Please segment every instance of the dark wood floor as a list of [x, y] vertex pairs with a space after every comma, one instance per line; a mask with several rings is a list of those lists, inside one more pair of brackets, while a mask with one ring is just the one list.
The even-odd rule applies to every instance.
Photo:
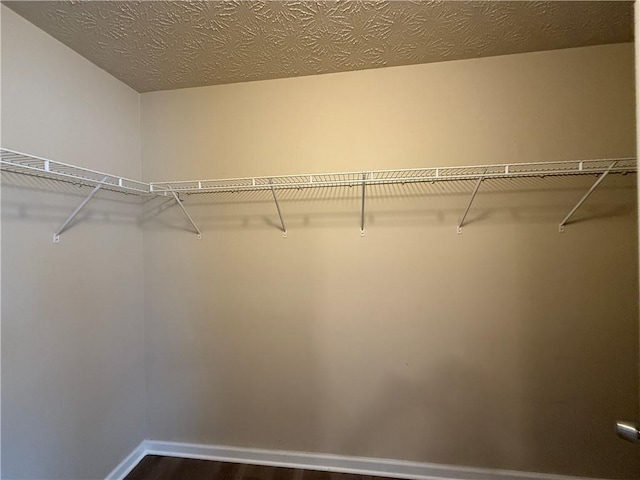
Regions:
[[308, 470], [240, 464], [205, 460], [186, 459], [153, 455], [147, 455], [140, 462], [125, 478], [125, 480], [221, 480], [385, 480], [384, 478], [361, 475], [325, 472]]

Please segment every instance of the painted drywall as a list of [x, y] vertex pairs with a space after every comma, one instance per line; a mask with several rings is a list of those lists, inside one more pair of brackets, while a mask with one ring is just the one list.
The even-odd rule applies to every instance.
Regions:
[[[367, 202], [366, 237], [360, 237], [360, 189], [279, 192], [288, 235], [284, 240], [271, 194], [232, 193], [185, 198], [185, 205], [204, 234], [198, 241], [185, 216], [169, 199], [157, 199], [145, 205], [144, 251], [148, 437], [158, 439], [387, 458], [613, 478], [637, 478], [640, 464], [636, 448], [614, 437], [614, 420], [636, 416], [638, 400], [638, 303], [636, 191], [634, 175], [609, 177], [561, 235], [557, 225], [596, 178], [484, 182], [462, 235], [454, 231], [474, 185], [437, 185], [371, 188]], [[187, 179], [628, 156], [635, 153], [633, 46], [625, 44], [289, 79], [142, 94], [142, 161], [145, 180]]]
[[[142, 233], [137, 223], [140, 205], [120, 195], [99, 194], [55, 246], [51, 234], [77, 206], [90, 189], [2, 173], [2, 478], [88, 479], [105, 477], [144, 437], [144, 385], [142, 301]], [[139, 95], [134, 91], [2, 6], [2, 143], [4, 147], [135, 178], [141, 176]]]

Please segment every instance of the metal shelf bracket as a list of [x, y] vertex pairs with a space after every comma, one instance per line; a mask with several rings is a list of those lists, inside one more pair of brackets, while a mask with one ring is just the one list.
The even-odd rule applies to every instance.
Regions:
[[272, 183], [272, 179], [269, 179], [268, 183], [269, 183], [278, 214], [281, 224], [281, 229], [283, 233], [283, 238], [287, 238], [287, 231], [283, 218], [277, 197]]
[[613, 162], [608, 168], [608, 169], [603, 172], [592, 186], [560, 223], [559, 226], [559, 232], [562, 233], [565, 231], [565, 226], [570, 219], [574, 214], [598, 187], [606, 177], [609, 173], [615, 166], [617, 162]]
[[82, 202], [71, 214], [63, 224], [54, 232], [53, 237], [53, 243], [59, 243], [60, 239], [60, 235], [66, 230], [69, 225], [78, 214], [103, 186], [104, 182], [105, 182], [110, 178], [106, 175], [101, 181], [102, 183], [98, 184], [86, 198]]
[[481, 184], [484, 179], [482, 176], [478, 180], [473, 191], [468, 204], [464, 213], [457, 226], [457, 234], [461, 234], [463, 225], [469, 211], [477, 193]]
[[199, 240], [203, 237], [202, 236], [201, 232], [188, 212], [184, 206], [182, 202], [176, 193], [171, 186], [168, 186], [169, 191], [171, 192], [176, 202], [180, 207], [185, 215], [188, 219], [196, 231], [198, 240]]
[[362, 179], [362, 194], [361, 211], [360, 234], [361, 238], [365, 236], [365, 232], [364, 228], [365, 224], [365, 202], [366, 188], [366, 184], [367, 174], [363, 172]]

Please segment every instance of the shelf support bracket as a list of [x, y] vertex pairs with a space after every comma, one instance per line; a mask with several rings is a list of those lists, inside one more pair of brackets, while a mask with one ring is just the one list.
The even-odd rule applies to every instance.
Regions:
[[281, 224], [281, 229], [283, 233], [283, 237], [287, 239], [287, 231], [283, 218], [277, 197], [275, 191], [275, 190], [272, 184], [272, 180], [270, 177], [269, 182], [270, 187], [276, 207], [277, 211]]
[[367, 174], [363, 172], [362, 181], [362, 192], [361, 213], [360, 232], [361, 238], [365, 236], [365, 207], [366, 185], [366, 178]]
[[570, 219], [574, 214], [598, 187], [606, 177], [609, 173], [615, 166], [617, 162], [613, 162], [600, 176], [592, 186], [560, 223], [559, 226], [559, 232], [562, 233], [565, 231], [565, 226]]
[[468, 204], [464, 213], [457, 226], [457, 234], [461, 234], [463, 225], [466, 218], [481, 184], [485, 177], [480, 177], [477, 182], [471, 196]]
[[197, 237], [199, 240], [203, 237], [202, 236], [201, 232], [188, 212], [180, 199], [177, 194], [169, 184], [168, 188], [172, 194], [176, 202], [180, 207], [185, 215], [188, 219], [197, 233]]
[[54, 232], [53, 237], [53, 243], [59, 243], [60, 239], [59, 236], [66, 230], [69, 225], [78, 214], [95, 195], [102, 187], [109, 177], [105, 176], [101, 181], [92, 191], [82, 202], [71, 214], [63, 224]]

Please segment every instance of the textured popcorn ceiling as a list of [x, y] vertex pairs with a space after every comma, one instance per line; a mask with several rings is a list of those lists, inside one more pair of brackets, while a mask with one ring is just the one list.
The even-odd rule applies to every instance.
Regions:
[[389, 2], [355, 1], [328, 2], [290, 1], [104, 2], [99, 1], [13, 2], [5, 4], [94, 63], [140, 92], [422, 63], [591, 45], [633, 41], [632, 2], [487, 2], [393, 1]]

